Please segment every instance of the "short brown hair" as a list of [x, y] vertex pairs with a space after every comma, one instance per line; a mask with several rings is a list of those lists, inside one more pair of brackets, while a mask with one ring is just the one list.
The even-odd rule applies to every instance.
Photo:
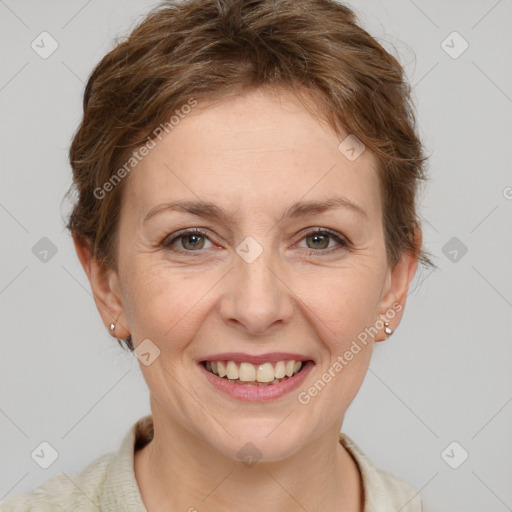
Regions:
[[426, 179], [424, 166], [427, 159], [418, 136], [409, 85], [399, 62], [359, 25], [353, 10], [333, 0], [188, 0], [179, 2], [163, 2], [151, 11], [126, 39], [118, 43], [97, 65], [88, 79], [83, 100], [83, 118], [71, 144], [69, 156], [74, 178], [72, 188], [78, 195], [67, 225], [75, 237], [88, 244], [97, 260], [117, 270], [117, 232], [124, 179], [101, 199], [95, 194], [130, 157], [133, 151], [154, 138], [154, 129], [166, 121], [173, 112], [192, 98], [200, 99], [227, 98], [253, 89], [265, 87], [290, 89], [300, 96], [302, 90], [313, 96], [318, 112], [340, 136], [340, 128], [357, 137], [376, 155], [383, 202], [383, 222], [388, 260], [394, 266], [404, 251], [411, 251], [423, 264], [434, 266], [427, 254], [416, 242], [413, 236], [415, 228], [420, 226], [416, 209], [416, 200], [419, 182]]

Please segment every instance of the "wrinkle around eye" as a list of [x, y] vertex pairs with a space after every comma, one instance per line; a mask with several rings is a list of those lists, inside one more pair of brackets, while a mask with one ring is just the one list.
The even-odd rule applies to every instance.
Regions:
[[[300, 234], [301, 238], [293, 244], [292, 249], [296, 249], [303, 257], [314, 258], [327, 258], [331, 256], [335, 257], [340, 254], [351, 250], [352, 244], [345, 235], [329, 228], [317, 227], [313, 227], [307, 232]], [[212, 250], [221, 249], [208, 231], [203, 228], [186, 228], [177, 231], [165, 237], [161, 243], [160, 247], [179, 257], [207, 257], [212, 255]], [[307, 239], [315, 236], [326, 237], [332, 247], [309, 248], [299, 245], [302, 243], [307, 243]], [[187, 249], [179, 244], [183, 245], [183, 240], [194, 236], [201, 237], [206, 245], [195, 249]], [[210, 243], [210, 247], [206, 246]]]

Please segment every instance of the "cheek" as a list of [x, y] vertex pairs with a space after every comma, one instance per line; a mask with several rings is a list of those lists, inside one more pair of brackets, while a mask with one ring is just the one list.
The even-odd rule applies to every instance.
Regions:
[[359, 276], [352, 281], [347, 274], [344, 279], [339, 281], [336, 294], [330, 294], [330, 301], [324, 301], [325, 310], [319, 314], [321, 335], [325, 351], [325, 358], [322, 358], [318, 379], [327, 384], [323, 400], [333, 411], [345, 410], [355, 397], [367, 373], [373, 349], [373, 338], [369, 333], [369, 327], [373, 326], [377, 318], [376, 306], [378, 299], [378, 290], [373, 279], [363, 279]]
[[[126, 293], [127, 303], [127, 313], [130, 317], [130, 323], [133, 327], [133, 334], [136, 341], [141, 339], [148, 338], [158, 345], [161, 350], [176, 349], [180, 339], [187, 339], [187, 335], [183, 330], [190, 330], [190, 335], [194, 330], [196, 324], [193, 320], [194, 314], [200, 310], [199, 300], [206, 290], [201, 294], [200, 290], [192, 282], [181, 274], [177, 276], [176, 271], [172, 271], [157, 262], [152, 262], [151, 266], [140, 264], [133, 267], [129, 275]], [[168, 344], [167, 340], [173, 340], [174, 344]]]
[[326, 338], [330, 340], [331, 350], [337, 353], [344, 352], [347, 344], [366, 328], [375, 323], [378, 314], [377, 309], [380, 296], [380, 282], [379, 275], [375, 268], [354, 268], [341, 269], [332, 275], [329, 281], [316, 288], [317, 292], [309, 294], [306, 303], [310, 304], [319, 320], [319, 324], [325, 326]]

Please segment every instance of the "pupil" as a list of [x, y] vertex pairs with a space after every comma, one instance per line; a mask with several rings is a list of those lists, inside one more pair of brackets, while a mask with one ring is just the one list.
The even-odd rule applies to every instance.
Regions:
[[189, 235], [184, 239], [186, 240], [185, 245], [192, 239], [193, 241], [194, 239], [196, 240], [191, 243], [193, 249], [196, 248], [197, 248], [197, 243], [198, 239], [202, 238], [202, 235], [199, 235], [195, 234], [193, 235]]
[[[312, 237], [314, 241], [314, 243], [316, 243], [318, 242], [318, 238], [323, 239], [324, 242], [327, 241], [327, 246], [328, 244], [328, 238], [326, 235], [320, 234], [316, 234], [318, 235], [313, 235]], [[325, 242], [321, 247], [321, 248], [325, 248], [326, 247]]]

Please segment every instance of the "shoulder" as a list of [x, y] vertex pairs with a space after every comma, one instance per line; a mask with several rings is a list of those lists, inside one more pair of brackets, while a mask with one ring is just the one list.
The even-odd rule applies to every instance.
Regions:
[[67, 474], [63, 472], [51, 478], [30, 492], [16, 496], [0, 504], [0, 512], [65, 512], [77, 510], [81, 512], [114, 512], [120, 510], [145, 511], [134, 474], [134, 450], [142, 446], [151, 440], [153, 433], [152, 416], [148, 415], [134, 423], [126, 433], [118, 451], [105, 454], [95, 460], [79, 473]]
[[422, 508], [421, 497], [417, 489], [405, 481], [381, 469], [375, 468], [380, 482], [380, 486], [386, 493], [392, 505], [402, 512], [421, 512]]
[[71, 474], [60, 473], [49, 479], [31, 491], [14, 497], [0, 504], [0, 512], [62, 512], [70, 510], [80, 510], [81, 512], [98, 511], [98, 505], [102, 487], [106, 479], [109, 466], [114, 453], [109, 453], [100, 457], [87, 466], [82, 472]]
[[353, 457], [357, 464], [361, 473], [363, 483], [365, 499], [365, 505], [364, 512], [394, 512], [399, 509], [402, 512], [422, 512], [422, 506], [420, 494], [412, 485], [397, 477], [381, 469], [374, 466], [365, 454], [350, 437], [343, 433], [340, 433], [340, 441]]

